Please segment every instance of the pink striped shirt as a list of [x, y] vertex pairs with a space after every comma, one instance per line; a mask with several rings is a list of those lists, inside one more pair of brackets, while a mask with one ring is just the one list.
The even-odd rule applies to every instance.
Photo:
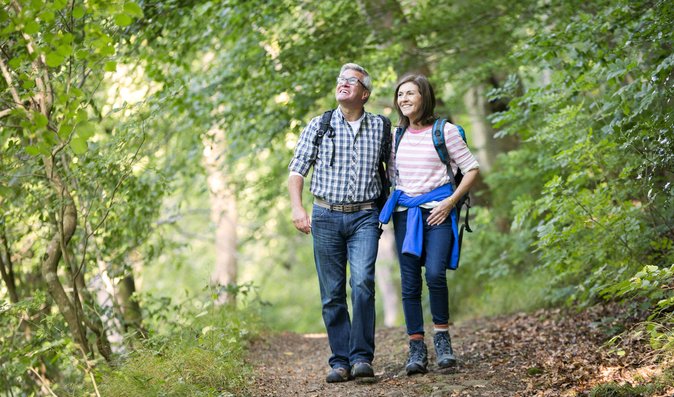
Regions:
[[[431, 134], [432, 125], [422, 130], [413, 130], [409, 128], [404, 133], [399, 145], [397, 152], [392, 148], [390, 175], [395, 175], [394, 179], [397, 189], [401, 190], [406, 194], [413, 197], [429, 192], [434, 189], [450, 182], [446, 167], [441, 161], [434, 147]], [[454, 124], [446, 123], [444, 129], [445, 141], [450, 157], [450, 165], [455, 175], [459, 168], [464, 175], [470, 170], [479, 168], [479, 164], [459, 134], [458, 128]]]

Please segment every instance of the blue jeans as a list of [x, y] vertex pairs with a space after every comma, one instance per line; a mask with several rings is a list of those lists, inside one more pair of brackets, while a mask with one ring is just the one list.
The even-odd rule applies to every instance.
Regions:
[[[375, 264], [378, 248], [379, 235], [378, 210], [374, 209], [348, 213], [338, 212], [314, 205], [312, 215], [312, 231], [314, 247], [314, 256], [319, 282], [322, 305], [322, 313], [332, 354], [328, 364], [333, 368], [343, 367], [348, 369], [357, 362], [372, 362], [374, 355], [375, 303]], [[350, 265], [350, 277], [349, 284], [351, 288], [352, 319], [350, 319], [346, 297], [347, 260]]]
[[441, 225], [429, 226], [427, 220], [431, 210], [422, 208], [422, 216], [424, 233], [422, 255], [418, 257], [402, 253], [402, 246], [406, 231], [407, 211], [394, 212], [393, 218], [396, 244], [400, 266], [403, 308], [408, 334], [424, 334], [423, 312], [421, 303], [422, 287], [422, 266], [425, 266], [425, 277], [428, 288], [431, 313], [434, 324], [447, 324], [449, 320], [448, 290], [446, 276], [448, 257], [453, 236], [451, 220], [449, 216]]

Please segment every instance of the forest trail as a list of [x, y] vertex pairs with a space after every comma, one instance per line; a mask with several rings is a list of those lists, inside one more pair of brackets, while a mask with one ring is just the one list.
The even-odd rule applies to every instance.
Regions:
[[[606, 382], [635, 383], [635, 377], [648, 377], [657, 372], [657, 366], [649, 360], [644, 343], [635, 340], [619, 346], [627, 351], [623, 357], [611, 353], [604, 343], [609, 337], [600, 330], [599, 323], [610, 327], [616, 320], [614, 314], [605, 308], [595, 308], [582, 313], [573, 313], [556, 310], [541, 310], [534, 313], [476, 319], [450, 327], [455, 352], [459, 361], [458, 368], [451, 370], [440, 370], [435, 364], [433, 348], [428, 333], [426, 339], [429, 346], [429, 374], [406, 376], [404, 369], [407, 348], [404, 328], [382, 328], [377, 330], [374, 366], [376, 378], [374, 382], [351, 381], [337, 384], [328, 384], [323, 380], [328, 370], [327, 361], [329, 350], [326, 335], [303, 335], [288, 333], [266, 335], [253, 342], [248, 360], [254, 367], [255, 379], [250, 391], [250, 396], [382, 396], [386, 397], [429, 396], [584, 396], [596, 384]], [[657, 396], [674, 396], [673, 389]]]

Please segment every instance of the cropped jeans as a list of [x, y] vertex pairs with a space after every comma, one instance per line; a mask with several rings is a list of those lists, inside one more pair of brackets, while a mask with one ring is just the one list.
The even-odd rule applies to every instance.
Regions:
[[[338, 212], [314, 205], [312, 215], [312, 229], [315, 263], [319, 282], [322, 306], [322, 314], [332, 354], [328, 362], [332, 368], [342, 367], [348, 369], [357, 362], [372, 362], [374, 356], [375, 310], [375, 264], [380, 233], [378, 219], [379, 211], [375, 209], [366, 210], [350, 213]], [[347, 260], [350, 266], [350, 276], [349, 283], [351, 290], [352, 318], [349, 315], [346, 290]]]
[[425, 267], [425, 276], [429, 294], [430, 308], [434, 324], [447, 324], [449, 320], [448, 288], [446, 278], [450, 250], [453, 236], [451, 220], [449, 216], [441, 225], [431, 226], [426, 222], [431, 210], [421, 208], [423, 223], [423, 247], [421, 257], [406, 254], [402, 254], [402, 247], [405, 236], [408, 211], [394, 212], [393, 217], [396, 246], [400, 265], [403, 309], [408, 335], [424, 333], [424, 324], [421, 300], [423, 283], [421, 266]]

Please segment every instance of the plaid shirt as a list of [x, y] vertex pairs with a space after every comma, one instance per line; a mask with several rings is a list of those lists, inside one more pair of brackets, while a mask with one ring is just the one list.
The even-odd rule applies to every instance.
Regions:
[[316, 147], [313, 143], [318, 131], [321, 117], [314, 117], [301, 134], [288, 169], [306, 177], [313, 164], [314, 170], [311, 180], [310, 190], [313, 195], [332, 204], [343, 204], [373, 201], [380, 195], [382, 185], [378, 172], [378, 164], [383, 136], [383, 123], [380, 118], [366, 111], [359, 130], [354, 133], [338, 107], [332, 114], [331, 125], [335, 132], [334, 137], [329, 137], [327, 132], [323, 137], [320, 147]]

